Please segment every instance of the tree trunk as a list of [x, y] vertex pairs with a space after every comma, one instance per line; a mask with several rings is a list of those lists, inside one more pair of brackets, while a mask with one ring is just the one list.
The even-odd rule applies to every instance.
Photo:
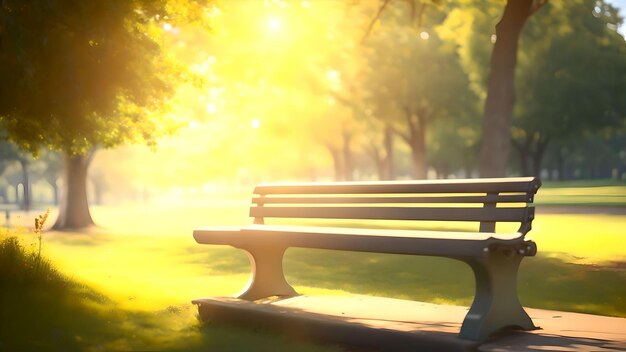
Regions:
[[52, 187], [53, 193], [53, 204], [56, 206], [60, 205], [59, 204], [59, 189], [57, 183], [57, 179], [50, 176], [46, 176], [46, 182]]
[[8, 202], [8, 195], [7, 188], [5, 187], [0, 187], [0, 198], [2, 199], [2, 203], [5, 204], [9, 203]]
[[92, 153], [86, 156], [64, 154], [64, 185], [62, 194], [61, 205], [59, 209], [59, 215], [53, 229], [57, 230], [74, 229], [80, 229], [94, 225], [89, 209], [86, 186], [87, 186], [87, 176], [88, 168], [94, 154]]
[[530, 176], [529, 157], [530, 141], [528, 137], [523, 144], [519, 143], [514, 140], [512, 141], [514, 146], [517, 151], [519, 156], [520, 168], [520, 172], [522, 176]]
[[60, 205], [59, 204], [59, 191], [58, 187], [55, 182], [55, 184], [51, 184], [51, 185], [53, 189], [53, 203], [56, 206]]
[[378, 177], [379, 180], [394, 180], [393, 159], [394, 155], [393, 144], [393, 139], [394, 131], [392, 127], [387, 124], [384, 129], [384, 133], [382, 146], [369, 140], [369, 144], [365, 145], [364, 148], [375, 164]]
[[378, 158], [379, 159], [374, 159], [375, 164], [377, 173], [378, 179], [382, 181], [382, 180], [386, 180], [386, 170], [384, 162], [382, 159]]
[[422, 115], [415, 114], [410, 108], [405, 107], [405, 116], [409, 132], [407, 133], [400, 133], [400, 135], [410, 147], [413, 173], [413, 177], [416, 179], [427, 179], [426, 149], [425, 142], [426, 118]]
[[19, 162], [21, 166], [22, 170], [23, 197], [22, 210], [29, 211], [31, 207], [30, 186], [29, 178], [28, 173], [28, 163], [24, 160], [20, 159]]
[[533, 168], [532, 175], [536, 177], [539, 177], [541, 173], [541, 168], [543, 157], [543, 153], [538, 153], [533, 156], [533, 164], [532, 162]]
[[391, 180], [395, 179], [393, 157], [394, 159], [393, 138], [393, 130], [390, 125], [386, 125], [384, 132], [384, 145], [385, 155], [383, 160], [384, 166], [384, 172], [383, 179], [387, 180]]
[[565, 164], [564, 149], [560, 146], [557, 150], [556, 160], [557, 168], [557, 178], [559, 181], [563, 181], [566, 179], [565, 170]]
[[425, 145], [424, 141], [422, 136], [422, 138], [417, 138], [413, 140], [411, 145], [411, 149], [413, 168], [413, 175], [415, 179], [427, 179], [427, 170], [425, 150]]
[[351, 142], [352, 136], [348, 131], [343, 131], [342, 135], [343, 137], [343, 154], [344, 168], [343, 166], [344, 172], [344, 181], [353, 181], [353, 177], [354, 165], [351, 147]]
[[537, 141], [537, 144], [533, 154], [533, 175], [539, 178], [541, 171], [542, 162], [550, 140], [550, 137], [546, 136], [541, 138]]
[[449, 173], [450, 175], [449, 168], [449, 164], [445, 161], [438, 163], [433, 165], [432, 163], [431, 166], [434, 167], [435, 173], [435, 178], [438, 179], [448, 179]]
[[18, 206], [20, 206], [21, 203], [20, 198], [19, 187], [19, 183], [20, 182], [16, 183], [14, 188], [15, 194], [15, 204]]
[[471, 163], [467, 162], [464, 164], [464, 168], [465, 178], [471, 178], [472, 176], [473, 165]]
[[343, 181], [344, 179], [344, 175], [343, 171], [341, 155], [338, 149], [329, 145], [326, 146], [329, 151], [333, 160], [334, 172], [334, 177], [335, 181]]
[[492, 51], [489, 75], [487, 85], [487, 97], [485, 102], [483, 126], [483, 136], [480, 166], [481, 177], [505, 177], [508, 153], [510, 149], [511, 137], [510, 131], [512, 112], [515, 99], [514, 84], [514, 76], [516, 64], [519, 37], [526, 21], [542, 2], [534, 0], [508, 0], [501, 19], [496, 26], [496, 41]]
[[371, 144], [364, 146], [366, 153], [373, 161], [375, 165], [377, 174], [379, 180], [385, 180], [386, 174], [385, 161], [380, 150], [378, 145], [375, 143], [371, 143]]

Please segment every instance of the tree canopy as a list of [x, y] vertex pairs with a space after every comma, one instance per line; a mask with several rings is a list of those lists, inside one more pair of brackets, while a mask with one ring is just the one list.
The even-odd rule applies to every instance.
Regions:
[[0, 113], [0, 127], [5, 137], [24, 149], [36, 154], [42, 147], [62, 151], [65, 155], [65, 186], [61, 209], [55, 228], [79, 228], [93, 224], [89, 211], [86, 193], [87, 170], [95, 149], [112, 147], [122, 143], [143, 141], [154, 145], [156, 138], [175, 125], [165, 119], [164, 109], [168, 98], [172, 95], [176, 72], [159, 46], [159, 36], [168, 25], [166, 1], [132, 0], [91, 1], [67, 0], [52, 0], [16, 1], [6, 0], [0, 4]]
[[15, 1], [7, 0], [0, 7], [0, 127], [7, 132], [8, 138], [24, 148], [36, 153], [39, 147], [50, 147], [71, 154], [83, 154], [95, 147], [110, 147], [125, 142], [146, 141], [150, 144], [169, 125], [158, 119], [163, 108], [163, 101], [172, 91], [170, 74], [172, 70], [166, 63], [157, 42], [159, 15], [164, 13], [164, 3], [159, 1], [123, 0], [99, 1], [53, 0]]

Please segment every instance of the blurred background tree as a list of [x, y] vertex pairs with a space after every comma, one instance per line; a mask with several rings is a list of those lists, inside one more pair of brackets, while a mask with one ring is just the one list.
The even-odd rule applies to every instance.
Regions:
[[[38, 1], [3, 1], [1, 7], [0, 37], [0, 126], [6, 133], [6, 137], [25, 150], [37, 154], [42, 146], [62, 151], [64, 156], [64, 189], [59, 216], [54, 227], [58, 229], [79, 228], [93, 224], [88, 206], [86, 191], [87, 170], [97, 148], [111, 148], [121, 143], [142, 141], [152, 145], [156, 144], [156, 138], [168, 132], [174, 125], [162, 118], [167, 97], [171, 95], [174, 73], [157, 43], [161, 24], [167, 21], [165, 2], [143, 1], [101, 1], [44, 0]], [[28, 186], [24, 181], [25, 195]]]
[[[489, 166], [491, 175], [538, 175], [557, 179], [598, 178], [624, 179], [626, 172], [624, 74], [626, 42], [617, 31], [623, 21], [616, 8], [605, 1], [588, 0], [432, 1], [371, 0], [358, 2], [260, 1], [220, 2], [164, 1], [82, 2], [54, 0], [29, 2], [5, 1], [2, 6], [1, 38], [0, 126], [5, 140], [36, 154], [36, 160], [27, 159], [29, 178], [26, 191], [53, 204], [56, 192], [63, 192], [58, 228], [91, 225], [87, 204], [127, 199], [144, 201], [156, 197], [196, 197], [212, 190], [277, 180], [353, 180], [464, 177], [486, 175], [485, 157], [498, 164]], [[6, 202], [25, 199], [21, 163], [7, 153], [0, 162], [6, 169], [0, 181], [0, 194]], [[496, 54], [506, 52], [505, 72], [507, 93], [498, 99], [491, 76]], [[495, 33], [511, 19], [516, 27], [510, 35]], [[515, 6], [525, 7], [524, 17], [507, 17]], [[506, 147], [492, 145], [494, 133]], [[486, 115], [499, 116], [498, 129]], [[65, 165], [63, 180], [58, 178], [59, 165]], [[495, 100], [498, 110], [485, 108]], [[120, 146], [138, 141], [141, 146]]]
[[[513, 146], [519, 157], [519, 170], [522, 175], [540, 175], [542, 168], [553, 169], [560, 178], [564, 177], [564, 164], [545, 166], [544, 157], [549, 149], [556, 149], [557, 159], [566, 157], [557, 155], [588, 138], [595, 136], [597, 140], [610, 139], [623, 129], [626, 112], [626, 59], [626, 46], [623, 38], [613, 29], [620, 21], [615, 8], [602, 2], [592, 1], [561, 2], [548, 3], [545, 10], [536, 15], [525, 32], [522, 42], [518, 84], [518, 101], [513, 122]], [[558, 30], [544, 31], [548, 26], [552, 26]], [[597, 156], [613, 154], [609, 150]], [[610, 172], [603, 177], [611, 177]]]

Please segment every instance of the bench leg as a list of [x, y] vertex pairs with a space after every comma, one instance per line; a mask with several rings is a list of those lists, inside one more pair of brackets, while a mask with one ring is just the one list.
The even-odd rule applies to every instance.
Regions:
[[263, 246], [242, 248], [248, 255], [251, 265], [251, 275], [247, 285], [238, 295], [238, 298], [252, 301], [273, 296], [285, 296], [289, 297], [299, 295], [294, 289], [286, 280], [284, 275], [282, 262], [284, 253], [287, 248]]
[[532, 321], [521, 305], [517, 293], [517, 272], [523, 256], [511, 251], [496, 250], [489, 253], [484, 257], [463, 260], [470, 265], [475, 275], [476, 283], [476, 292], [474, 300], [470, 309], [464, 320], [460, 333], [460, 337], [471, 340], [483, 340], [493, 333], [504, 328], [514, 328], [528, 330], [536, 329]]

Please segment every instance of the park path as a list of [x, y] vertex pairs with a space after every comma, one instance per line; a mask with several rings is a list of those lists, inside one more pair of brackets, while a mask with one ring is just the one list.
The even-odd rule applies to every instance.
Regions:
[[531, 331], [507, 331], [497, 335], [482, 343], [459, 339], [458, 333], [468, 308], [463, 306], [456, 306], [360, 295], [340, 296], [310, 296], [305, 295], [295, 297], [253, 302], [223, 297], [200, 300], [214, 321], [225, 321], [240, 326], [259, 327], [302, 338], [305, 330], [307, 337], [372, 350], [399, 351], [464, 351], [493, 352], [516, 351], [522, 352], [547, 351], [577, 352], [582, 351], [626, 351], [626, 318], [621, 318], [539, 309], [525, 308], [539, 329]]

